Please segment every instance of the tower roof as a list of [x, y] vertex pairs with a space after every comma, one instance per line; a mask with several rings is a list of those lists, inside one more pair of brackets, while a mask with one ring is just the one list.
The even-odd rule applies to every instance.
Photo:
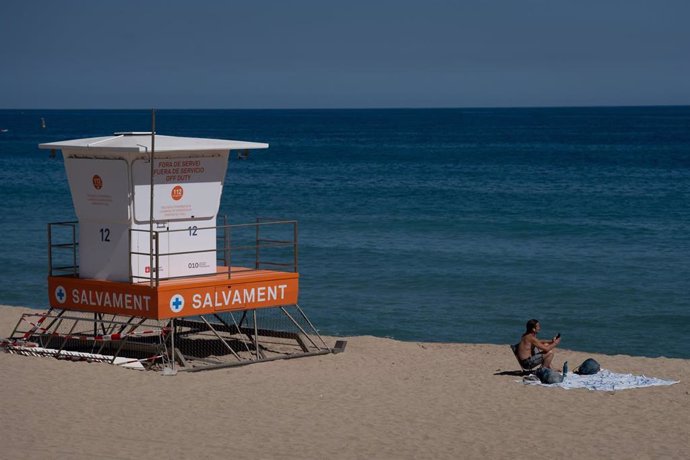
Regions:
[[[151, 133], [143, 132], [118, 132], [110, 136], [78, 139], [39, 144], [40, 149], [85, 149], [91, 151], [105, 150], [116, 151], [122, 153], [127, 152], [138, 153], [149, 152], [151, 148]], [[182, 137], [160, 135], [155, 134], [155, 152], [200, 151], [218, 151], [260, 149], [266, 149], [269, 145], [265, 143], [218, 139]]]

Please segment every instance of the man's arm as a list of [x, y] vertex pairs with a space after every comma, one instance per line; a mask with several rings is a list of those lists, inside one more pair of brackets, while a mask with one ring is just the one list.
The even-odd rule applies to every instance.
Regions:
[[541, 341], [537, 339], [533, 336], [529, 336], [528, 341], [537, 348], [543, 352], [547, 352], [557, 347], [560, 342], [561, 338], [556, 338], [550, 341]]

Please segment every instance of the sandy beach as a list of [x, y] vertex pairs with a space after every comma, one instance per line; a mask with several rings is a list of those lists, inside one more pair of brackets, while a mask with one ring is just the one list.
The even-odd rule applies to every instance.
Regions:
[[[690, 360], [615, 356], [559, 350], [555, 363], [578, 363], [591, 356], [612, 371], [639, 374], [681, 381], [672, 386], [605, 392], [528, 386], [519, 383], [520, 377], [500, 373], [519, 368], [507, 345], [405, 342], [366, 336], [348, 338], [346, 353], [252, 365], [236, 368], [165, 377], [157, 373], [129, 370], [107, 365], [0, 354], [3, 388], [0, 401], [2, 458], [161, 458], [346, 459], [367, 458], [382, 459], [531, 458], [549, 456], [572, 458], [688, 458], [690, 454]], [[0, 336], [8, 336], [24, 308], [0, 306]]]

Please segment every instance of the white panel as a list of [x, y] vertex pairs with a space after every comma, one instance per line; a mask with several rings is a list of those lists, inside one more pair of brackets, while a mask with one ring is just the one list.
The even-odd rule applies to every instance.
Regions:
[[[200, 221], [173, 222], [162, 225], [157, 223], [154, 227], [158, 232], [159, 265], [158, 270], [160, 279], [196, 275], [216, 273], [216, 228], [204, 228], [214, 226], [214, 220]], [[146, 231], [132, 231], [132, 251], [144, 253], [148, 255], [132, 255], [132, 261], [133, 275], [141, 278], [134, 278], [135, 282], [142, 282], [149, 278], [150, 274], [149, 239], [148, 224], [134, 224], [132, 228], [138, 228]], [[198, 251], [191, 254], [176, 254], [174, 253]], [[156, 264], [154, 257], [154, 269]]]
[[70, 158], [65, 154], [65, 165], [76, 214], [80, 220], [92, 221], [125, 222], [129, 221], [129, 181], [128, 166], [125, 160], [119, 159], [98, 159]]
[[79, 228], [79, 268], [80, 278], [85, 278], [118, 281], [129, 281], [128, 255], [129, 251], [128, 243], [129, 237], [128, 223], [122, 224], [99, 222], [90, 222], [80, 221]]
[[170, 230], [180, 230], [169, 233], [169, 246], [174, 253], [200, 251], [192, 254], [170, 255], [169, 276], [173, 277], [216, 273], [216, 228], [207, 228], [215, 226], [215, 219], [210, 220], [187, 222], [176, 222], [170, 223]]
[[[169, 221], [193, 219], [214, 219], [219, 207], [223, 182], [226, 172], [228, 153], [211, 156], [197, 156], [154, 159], [154, 221]], [[148, 222], [150, 215], [150, 163], [145, 160], [134, 160], [132, 167], [132, 172], [134, 187], [134, 218], [136, 222]]]

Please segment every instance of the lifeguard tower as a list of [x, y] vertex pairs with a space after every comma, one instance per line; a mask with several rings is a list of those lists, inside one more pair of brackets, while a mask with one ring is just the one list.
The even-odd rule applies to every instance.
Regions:
[[62, 151], [77, 221], [48, 224], [49, 296], [50, 309], [42, 314], [25, 314], [4, 346], [9, 352], [103, 362], [144, 369], [196, 371], [272, 360], [331, 353], [344, 347], [329, 348], [298, 304], [298, 222], [259, 218], [254, 223], [229, 225], [224, 217], [218, 224], [218, 212], [231, 151], [246, 159], [249, 150], [268, 148], [268, 144], [227, 140], [175, 137], [138, 132], [122, 132], [109, 136], [40, 144], [39, 148]]

